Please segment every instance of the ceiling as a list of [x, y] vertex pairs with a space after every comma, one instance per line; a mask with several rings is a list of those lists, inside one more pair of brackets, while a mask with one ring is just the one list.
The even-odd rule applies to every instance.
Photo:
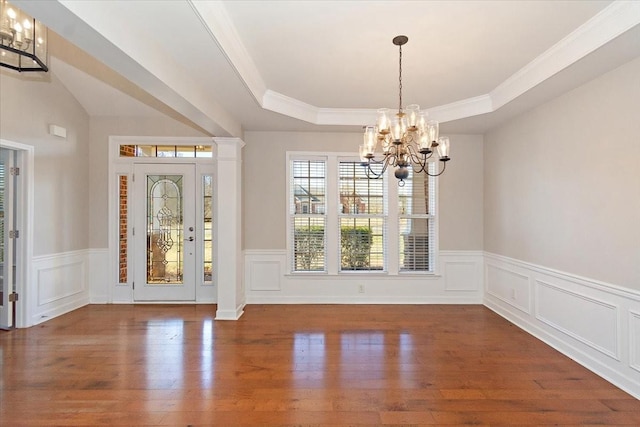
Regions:
[[14, 0], [14, 4], [36, 17], [55, 32], [50, 35], [50, 70], [67, 87], [91, 116], [171, 116], [215, 136], [242, 136], [244, 131], [359, 131], [363, 125], [373, 123], [377, 107], [398, 108], [398, 49], [390, 40], [402, 33], [410, 39], [403, 49], [403, 104], [417, 103], [442, 123], [442, 128], [449, 133], [482, 133], [506, 120], [622, 64], [640, 55], [640, 2], [618, 1], [501, 1], [328, 1], [323, 1], [85, 0]]

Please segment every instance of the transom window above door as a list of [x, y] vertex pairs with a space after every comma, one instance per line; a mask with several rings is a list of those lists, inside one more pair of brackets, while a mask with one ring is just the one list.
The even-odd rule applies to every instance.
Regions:
[[212, 146], [208, 145], [135, 145], [121, 144], [119, 147], [119, 157], [145, 157], [168, 158], [209, 158], [213, 157], [212, 150]]

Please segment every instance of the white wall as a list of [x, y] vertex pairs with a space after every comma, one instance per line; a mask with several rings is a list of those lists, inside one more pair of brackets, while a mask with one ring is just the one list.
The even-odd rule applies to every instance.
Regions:
[[[34, 182], [35, 189], [34, 256], [86, 249], [89, 247], [88, 231], [89, 227], [89, 214], [87, 201], [89, 196], [88, 174], [89, 138], [89, 117], [81, 106], [52, 73], [34, 75], [3, 70], [0, 74], [0, 138], [33, 146], [35, 155]], [[49, 135], [49, 124], [56, 124], [67, 129], [67, 140]]]
[[640, 289], [640, 58], [631, 62], [515, 119], [485, 136], [484, 169], [485, 190], [484, 211], [485, 251], [633, 289]]

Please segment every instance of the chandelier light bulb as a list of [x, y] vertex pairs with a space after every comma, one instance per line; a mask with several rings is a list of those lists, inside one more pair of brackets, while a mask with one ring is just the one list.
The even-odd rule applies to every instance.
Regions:
[[444, 161], [448, 161], [449, 159], [449, 154], [450, 142], [448, 137], [440, 137], [439, 136], [437, 149], [440, 160]]
[[364, 146], [366, 150], [366, 155], [373, 157], [377, 141], [377, 137], [375, 127], [371, 126], [367, 126], [365, 130], [364, 139]]
[[411, 104], [405, 108], [405, 113], [407, 120], [408, 129], [411, 131], [415, 131], [418, 130], [418, 119], [420, 111], [419, 105], [415, 104]]
[[11, 8], [8, 8], [7, 11], [7, 15], [10, 19], [15, 20], [17, 16], [16, 12]]
[[438, 122], [434, 120], [430, 120], [427, 124], [427, 130], [429, 141], [432, 143], [437, 143], [438, 138], [439, 134], [439, 124]]
[[418, 115], [417, 124], [418, 131], [423, 132], [426, 128], [428, 120], [428, 112], [424, 111], [420, 111]]
[[382, 108], [378, 110], [377, 127], [379, 132], [384, 135], [390, 132], [389, 126], [390, 128], [389, 109], [387, 108]]
[[405, 133], [407, 128], [406, 117], [398, 115], [393, 119], [391, 129], [391, 133], [393, 141], [397, 142], [401, 141]]
[[427, 154], [431, 152], [430, 146], [431, 148], [431, 142], [429, 137], [429, 133], [424, 129], [419, 133], [419, 147], [420, 153]]

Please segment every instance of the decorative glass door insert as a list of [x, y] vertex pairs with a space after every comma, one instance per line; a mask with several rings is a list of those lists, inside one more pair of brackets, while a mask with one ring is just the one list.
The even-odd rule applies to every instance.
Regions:
[[175, 301], [195, 300], [196, 258], [196, 238], [198, 234], [196, 229], [195, 200], [195, 177], [194, 164], [136, 164], [134, 185], [135, 189], [135, 233], [134, 237], [136, 250], [134, 300], [163, 301]]
[[146, 175], [147, 186], [147, 284], [183, 284], [183, 257], [184, 253], [183, 240], [183, 214], [182, 209], [183, 175]]

